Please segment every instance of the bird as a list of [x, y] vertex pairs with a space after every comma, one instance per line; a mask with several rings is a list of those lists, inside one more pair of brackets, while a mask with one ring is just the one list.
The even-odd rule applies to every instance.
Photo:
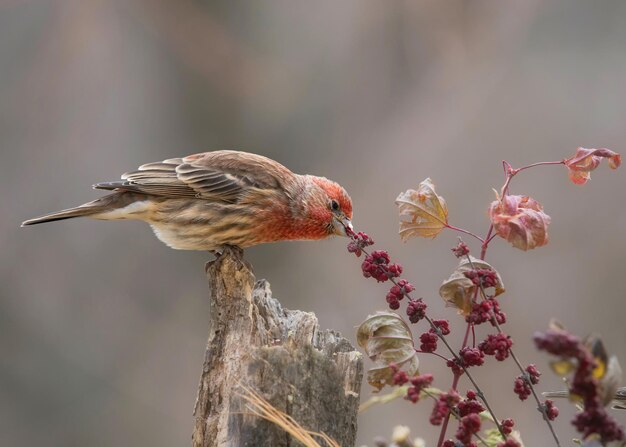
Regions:
[[138, 220], [147, 222], [161, 241], [173, 249], [188, 250], [202, 250], [220, 253], [227, 247], [246, 248], [260, 244], [281, 241], [304, 240], [321, 240], [334, 235], [349, 236], [352, 230], [352, 201], [345, 189], [337, 183], [324, 177], [296, 174], [276, 161], [257, 154], [230, 150], [221, 150], [195, 154], [142, 165], [136, 170], [123, 174], [120, 181], [104, 182], [93, 185], [94, 189], [113, 191], [107, 195], [85, 204], [24, 221], [22, 227], [78, 217], [88, 217], [101, 220]]
[[[611, 406], [611, 408], [621, 410], [626, 410], [626, 387], [618, 387], [608, 401]], [[561, 391], [556, 391], [542, 392], [543, 396], [550, 398], [563, 398], [568, 397], [576, 401], [576, 396], [571, 396], [568, 390], [559, 390]]]

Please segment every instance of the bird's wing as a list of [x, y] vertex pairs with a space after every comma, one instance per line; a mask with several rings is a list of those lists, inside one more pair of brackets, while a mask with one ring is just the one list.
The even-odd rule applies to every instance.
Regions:
[[286, 168], [273, 160], [258, 155], [233, 151], [215, 151], [166, 160], [160, 162], [144, 164], [135, 171], [124, 174], [121, 181], [115, 182], [99, 183], [93, 186], [100, 189], [131, 191], [170, 198], [191, 197], [228, 202], [237, 202], [244, 192], [252, 187], [264, 189], [278, 189], [294, 174]]

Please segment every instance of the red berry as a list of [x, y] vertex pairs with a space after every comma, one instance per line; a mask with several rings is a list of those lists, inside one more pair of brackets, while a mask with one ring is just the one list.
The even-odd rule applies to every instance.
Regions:
[[478, 347], [485, 355], [495, 355], [495, 358], [499, 361], [505, 360], [509, 355], [509, 350], [512, 345], [512, 340], [504, 333], [498, 333], [496, 334], [489, 334], [485, 340], [478, 345]]
[[424, 332], [420, 337], [421, 344], [419, 349], [424, 352], [434, 352], [437, 348], [437, 342], [438, 338], [437, 335], [431, 332]]
[[531, 389], [525, 378], [523, 376], [519, 376], [515, 379], [514, 386], [514, 391], [518, 396], [520, 400], [524, 401], [529, 397], [531, 393]]
[[362, 269], [363, 275], [367, 278], [372, 277], [379, 282], [387, 281], [389, 278], [387, 271], [387, 266], [389, 265], [390, 259], [389, 255], [386, 251], [376, 250], [366, 257], [362, 263]]
[[462, 360], [465, 367], [478, 366], [482, 365], [484, 362], [484, 355], [482, 351], [476, 348], [463, 347], [459, 353], [459, 355]]
[[550, 421], [554, 421], [559, 414], [559, 410], [554, 404], [552, 400], [546, 400], [544, 403], [544, 407], [546, 415]]
[[[442, 335], [449, 335], [450, 333], [449, 323], [448, 320], [439, 319], [437, 320], [432, 320], [433, 324], [441, 334]], [[437, 333], [437, 331], [431, 327], [430, 331], [434, 333]]]
[[406, 312], [408, 316], [411, 323], [416, 323], [421, 320], [426, 316], [427, 305], [423, 302], [422, 298], [415, 300], [410, 300], [407, 306]]
[[534, 385], [538, 384], [539, 382], [539, 378], [541, 374], [538, 370], [534, 364], [531, 364], [526, 367], [526, 371], [528, 374], [530, 382]]
[[514, 421], [510, 418], [502, 420], [500, 424], [504, 433], [508, 435], [512, 432], [514, 425]]

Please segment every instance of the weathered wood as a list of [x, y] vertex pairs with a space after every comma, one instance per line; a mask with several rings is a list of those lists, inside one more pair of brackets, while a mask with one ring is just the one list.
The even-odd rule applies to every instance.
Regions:
[[363, 368], [361, 356], [348, 341], [334, 331], [320, 331], [317, 319], [313, 313], [283, 309], [278, 301], [272, 298], [269, 285], [264, 279], [256, 282], [251, 269], [238, 250], [227, 250], [222, 256], [207, 265], [207, 274], [210, 290], [210, 327], [204, 363], [194, 412], [195, 424], [192, 438], [194, 447], [293, 446], [297, 444], [282, 429], [249, 413], [237, 392], [239, 385], [243, 384], [257, 391], [273, 406], [291, 416], [306, 429], [324, 433], [335, 439], [342, 447], [353, 447], [356, 435], [356, 421]]

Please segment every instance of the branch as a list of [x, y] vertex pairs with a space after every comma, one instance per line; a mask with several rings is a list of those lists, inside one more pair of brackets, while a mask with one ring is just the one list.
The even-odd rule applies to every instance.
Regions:
[[194, 413], [195, 425], [192, 437], [194, 447], [220, 447], [246, 445], [282, 447], [294, 444], [295, 440], [281, 428], [255, 415], [241, 396], [241, 386], [253, 390], [275, 408], [287, 415], [307, 430], [323, 433], [345, 447], [354, 446], [356, 436], [356, 420], [363, 369], [361, 356], [348, 341], [335, 332], [320, 330], [317, 319], [313, 313], [285, 310], [271, 295], [269, 284], [263, 280], [256, 282], [251, 267], [244, 259], [240, 250], [228, 249], [216, 260], [207, 264], [207, 274], [210, 290], [210, 329]]

